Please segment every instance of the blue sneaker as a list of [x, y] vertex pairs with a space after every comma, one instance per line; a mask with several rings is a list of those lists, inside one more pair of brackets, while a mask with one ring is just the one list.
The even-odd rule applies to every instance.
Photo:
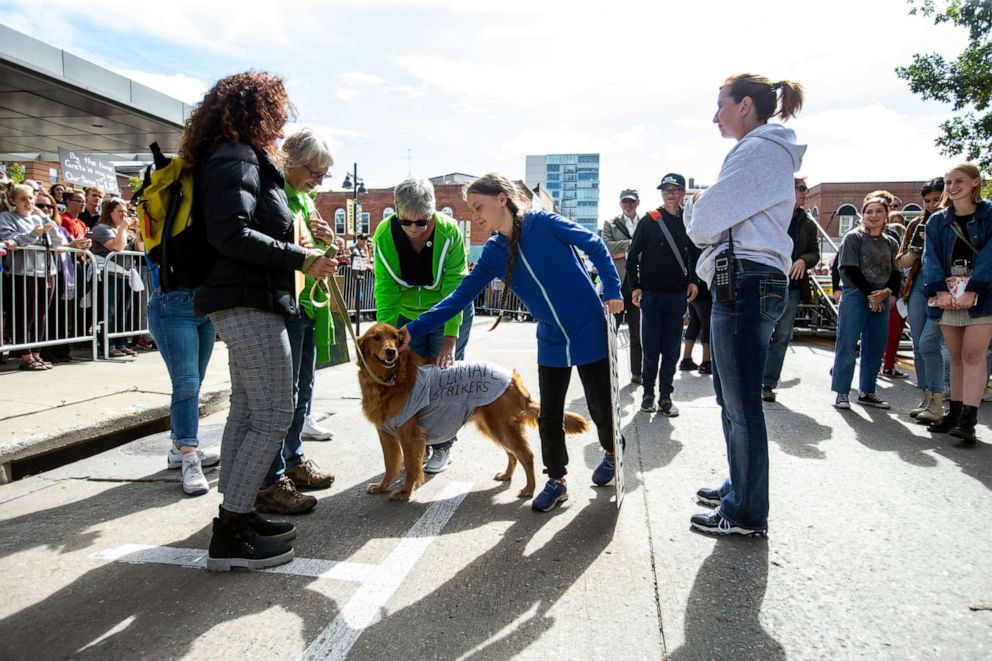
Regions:
[[615, 475], [615, 456], [608, 453], [604, 453], [603, 457], [594, 471], [592, 478], [593, 483], [598, 486], [604, 486], [614, 479]]
[[566, 483], [553, 479], [549, 479], [544, 489], [532, 502], [532, 509], [536, 511], [545, 512], [550, 511], [568, 499], [567, 488]]

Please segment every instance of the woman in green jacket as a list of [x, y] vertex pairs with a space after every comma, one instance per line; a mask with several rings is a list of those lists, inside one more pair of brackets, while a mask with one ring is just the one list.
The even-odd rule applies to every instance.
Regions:
[[[375, 294], [377, 309], [377, 321], [399, 327], [415, 319], [453, 292], [467, 272], [464, 239], [455, 220], [436, 211], [434, 187], [427, 179], [409, 178], [396, 185], [394, 195], [397, 212], [379, 225], [374, 234], [375, 256]], [[473, 307], [470, 303], [464, 310], [432, 333], [419, 337], [409, 346], [414, 352], [445, 368], [455, 360], [462, 360], [474, 317]], [[426, 448], [424, 472], [439, 473], [448, 466], [453, 439]]]

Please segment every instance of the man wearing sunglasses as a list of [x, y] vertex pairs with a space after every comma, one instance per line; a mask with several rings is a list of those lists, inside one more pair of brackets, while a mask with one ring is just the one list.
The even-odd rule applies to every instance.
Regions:
[[[377, 321], [400, 327], [418, 317], [455, 290], [467, 272], [465, 248], [462, 233], [455, 220], [437, 212], [433, 185], [427, 179], [409, 178], [396, 185], [394, 195], [397, 212], [379, 224], [374, 235], [375, 251], [375, 296], [377, 304]], [[474, 316], [471, 302], [465, 309], [434, 332], [419, 337], [408, 346], [415, 353], [435, 361], [440, 367], [447, 367], [455, 360], [462, 360]], [[446, 470], [455, 438], [426, 448], [424, 470], [428, 473], [436, 473]]]
[[816, 221], [812, 219], [804, 209], [808, 189], [805, 177], [795, 177], [795, 206], [788, 233], [793, 242], [792, 258], [793, 262], [789, 272], [789, 284], [787, 305], [772, 334], [762, 384], [762, 400], [773, 403], [776, 399], [775, 389], [778, 384], [786, 352], [790, 341], [795, 320], [800, 302], [807, 303], [812, 302], [812, 293], [808, 270], [816, 266], [820, 259], [818, 236]]

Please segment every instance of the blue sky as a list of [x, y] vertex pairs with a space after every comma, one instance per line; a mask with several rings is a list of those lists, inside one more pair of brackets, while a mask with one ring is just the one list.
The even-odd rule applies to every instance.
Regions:
[[808, 99], [800, 118], [789, 123], [809, 147], [803, 169], [812, 181], [911, 180], [939, 176], [954, 159], [942, 156], [932, 144], [948, 108], [916, 98], [892, 71], [922, 49], [956, 54], [965, 44], [965, 33], [909, 13], [903, 0], [656, 3], [617, 1], [606, 3], [507, 0], [487, 3], [448, 0], [323, 2], [314, 1], [137, 3], [132, 0], [89, 2], [46, 0], [45, 7], [1, 0], [0, 22], [192, 103], [219, 77], [252, 67], [284, 75], [301, 123], [317, 129], [332, 143], [336, 160], [329, 186], [338, 187], [355, 160], [367, 186], [391, 186], [408, 174], [432, 176], [454, 171], [477, 174], [495, 170], [522, 179], [527, 153], [594, 152], [601, 153], [601, 217], [614, 214], [619, 190], [632, 186], [642, 191], [642, 210], [659, 202], [655, 187], [662, 174], [675, 170], [704, 183], [714, 180], [730, 145], [711, 122], [718, 87], [727, 74], [750, 71], [803, 83]]

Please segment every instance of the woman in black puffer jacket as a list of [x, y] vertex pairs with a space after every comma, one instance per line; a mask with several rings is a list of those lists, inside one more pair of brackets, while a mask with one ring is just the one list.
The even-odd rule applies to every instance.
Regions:
[[256, 569], [291, 561], [294, 551], [287, 541], [296, 535], [292, 524], [265, 521], [253, 511], [256, 494], [291, 422], [294, 408], [291, 353], [284, 316], [296, 314], [295, 270], [321, 277], [334, 273], [336, 261], [294, 244], [293, 218], [285, 195], [283, 174], [271, 157], [292, 108], [281, 79], [254, 70], [219, 80], [192, 113], [181, 141], [180, 156], [195, 169], [194, 206], [195, 225], [203, 228], [214, 257], [193, 299], [197, 314], [207, 315], [228, 347], [232, 389], [231, 406], [222, 442], [219, 490], [223, 495], [219, 518], [215, 519], [207, 564], [211, 570], [227, 570], [233, 566]]

